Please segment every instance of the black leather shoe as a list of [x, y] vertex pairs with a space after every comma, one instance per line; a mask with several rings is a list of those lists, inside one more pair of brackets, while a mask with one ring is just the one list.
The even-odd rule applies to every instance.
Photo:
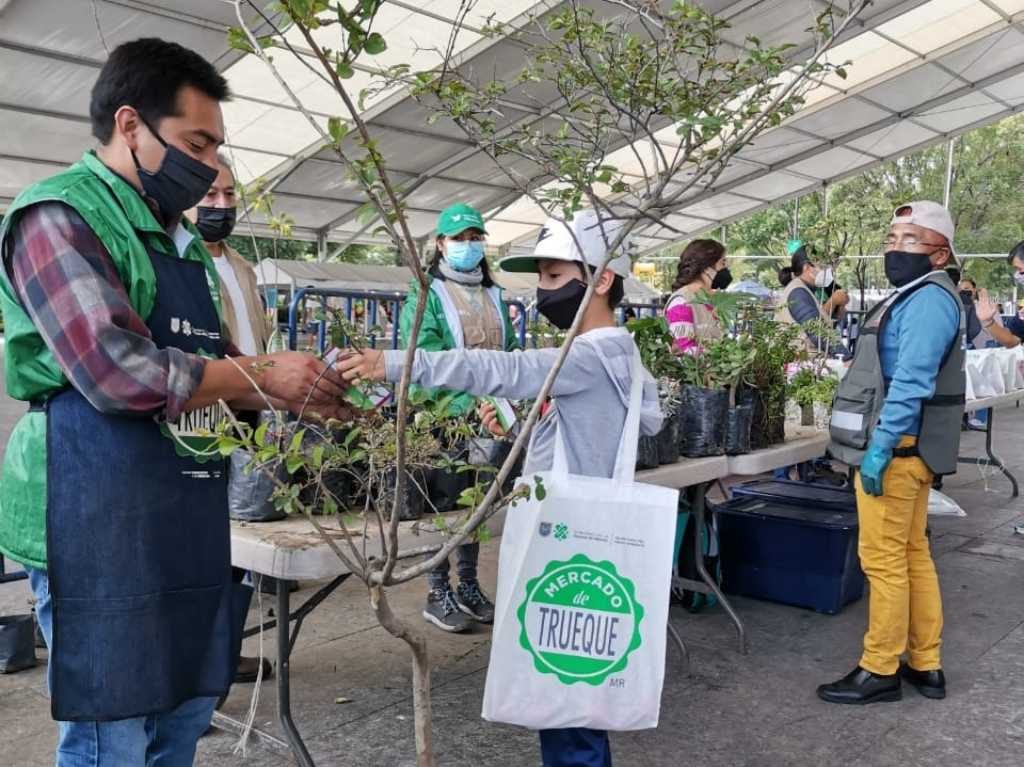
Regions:
[[942, 670], [919, 671], [912, 668], [906, 663], [901, 663], [899, 674], [901, 678], [909, 683], [923, 696], [932, 699], [943, 699], [946, 695], [944, 674]]
[[902, 696], [901, 681], [899, 674], [887, 675], [876, 675], [858, 666], [846, 676], [834, 683], [820, 686], [816, 691], [820, 699], [832, 703], [862, 705], [880, 702], [889, 702], [901, 700]]
[[[258, 658], [252, 657], [240, 656], [234, 679], [234, 683], [239, 684], [248, 684], [255, 683], [259, 675], [260, 663]], [[272, 678], [273, 674], [273, 666], [267, 658], [262, 658], [262, 681], [266, 681]]]

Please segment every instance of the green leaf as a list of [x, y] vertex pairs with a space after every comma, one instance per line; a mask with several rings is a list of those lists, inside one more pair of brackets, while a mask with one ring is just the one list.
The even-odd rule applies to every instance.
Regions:
[[322, 445], [314, 448], [311, 455], [313, 466], [318, 469], [322, 467], [325, 449]]
[[229, 47], [233, 49], [243, 51], [247, 53], [253, 53], [255, 52], [245, 32], [241, 28], [231, 27], [228, 31], [227, 39]]
[[286, 460], [285, 464], [287, 472], [292, 475], [305, 464], [305, 458], [300, 454], [295, 455], [290, 455]]
[[269, 425], [267, 422], [263, 422], [256, 429], [253, 440], [256, 446], [263, 446], [266, 442], [266, 437]]
[[348, 133], [349, 129], [348, 124], [338, 117], [330, 117], [328, 121], [328, 132], [335, 144], [340, 144]]
[[351, 79], [354, 75], [354, 70], [351, 64], [347, 60], [342, 60], [337, 62], [335, 69], [338, 76], [342, 79]]
[[359, 428], [354, 428], [348, 432], [343, 441], [343, 446], [347, 448], [350, 447], [351, 443], [360, 435], [361, 431]]
[[386, 40], [378, 33], [374, 32], [368, 36], [364, 44], [364, 50], [371, 55], [377, 55], [383, 53], [387, 48]]
[[290, 452], [295, 452], [299, 451], [305, 433], [305, 429], [300, 429], [293, 435], [289, 449]]
[[338, 512], [338, 505], [330, 495], [325, 495], [323, 502], [323, 513], [326, 515], [336, 515]]

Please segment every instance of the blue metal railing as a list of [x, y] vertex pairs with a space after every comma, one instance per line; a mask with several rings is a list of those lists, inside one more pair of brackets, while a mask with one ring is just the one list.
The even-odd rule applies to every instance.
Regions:
[[[399, 320], [402, 304], [406, 297], [406, 292], [366, 291], [305, 287], [297, 290], [292, 297], [288, 312], [288, 349], [297, 350], [300, 313], [305, 309], [306, 300], [311, 297], [323, 298], [325, 307], [327, 298], [338, 298], [343, 300], [343, 312], [349, 323], [355, 320], [355, 302], [361, 299], [364, 303], [364, 315], [370, 328], [377, 326], [381, 304], [388, 306], [391, 326], [390, 339], [392, 349], [399, 349]], [[515, 306], [518, 310], [518, 316], [513, 324], [521, 347], [525, 349], [526, 335], [526, 309], [521, 301], [505, 301], [507, 306]], [[321, 355], [325, 350], [327, 339], [327, 320], [319, 319], [305, 324], [315, 327], [317, 350]], [[377, 348], [377, 334], [370, 334], [369, 341], [371, 348]]]

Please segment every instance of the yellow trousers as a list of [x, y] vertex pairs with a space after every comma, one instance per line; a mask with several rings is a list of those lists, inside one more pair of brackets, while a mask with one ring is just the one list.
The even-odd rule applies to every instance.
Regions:
[[[910, 667], [921, 671], [941, 669], [940, 650], [943, 621], [940, 589], [926, 534], [928, 498], [933, 476], [920, 457], [893, 458], [883, 477], [883, 495], [878, 497], [865, 494], [858, 474], [856, 484], [859, 525], [859, 557], [869, 585], [869, 623], [860, 666], [874, 674], [889, 675], [897, 673], [901, 656], [907, 652]], [[915, 444], [915, 438], [904, 437], [899, 446], [904, 447]]]

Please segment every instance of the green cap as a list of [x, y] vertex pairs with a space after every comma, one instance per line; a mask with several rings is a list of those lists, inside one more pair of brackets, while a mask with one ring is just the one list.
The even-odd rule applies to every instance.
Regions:
[[441, 212], [439, 216], [437, 230], [438, 234], [446, 236], [454, 236], [468, 229], [473, 228], [486, 232], [482, 215], [474, 208], [466, 204], [459, 203], [448, 207]]
[[799, 239], [790, 239], [787, 243], [787, 255], [791, 256], [803, 247], [804, 247], [803, 241]]

